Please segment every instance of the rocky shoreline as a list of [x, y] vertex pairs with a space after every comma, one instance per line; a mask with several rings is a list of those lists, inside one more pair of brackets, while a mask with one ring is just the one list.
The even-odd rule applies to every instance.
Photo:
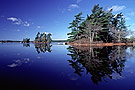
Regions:
[[98, 46], [96, 47], [105, 46], [117, 46], [130, 45], [135, 45], [135, 43], [96, 43], [88, 44], [84, 44], [80, 43], [82, 44], [78, 43], [67, 43], [68, 45], [77, 46]]

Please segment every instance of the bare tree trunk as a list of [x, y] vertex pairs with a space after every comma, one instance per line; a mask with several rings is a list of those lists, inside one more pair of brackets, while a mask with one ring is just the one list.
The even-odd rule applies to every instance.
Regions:
[[90, 29], [90, 33], [89, 40], [90, 38], [90, 43], [91, 45], [91, 40], [92, 34], [91, 36], [91, 31]]
[[94, 36], [94, 31], [92, 34], [91, 42], [93, 42]]

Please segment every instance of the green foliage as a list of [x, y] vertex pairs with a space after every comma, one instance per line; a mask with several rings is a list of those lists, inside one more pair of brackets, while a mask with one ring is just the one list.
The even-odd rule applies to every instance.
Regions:
[[49, 43], [50, 44], [52, 40], [51, 38], [51, 34], [49, 33], [47, 36], [47, 43]]
[[79, 35], [80, 37], [79, 33], [80, 35], [80, 31], [79, 27], [83, 20], [83, 17], [81, 17], [82, 13], [81, 11], [80, 13], [74, 16], [75, 18], [76, 19], [71, 22], [73, 23], [69, 23], [70, 25], [68, 28], [72, 30], [71, 32], [66, 35], [69, 35], [68, 39], [69, 37], [68, 41], [70, 42], [76, 40], [80, 38]]
[[116, 15], [114, 15], [116, 16], [112, 18], [112, 27], [111, 28], [113, 29], [111, 29], [113, 40], [117, 42], [123, 42], [124, 41], [127, 34], [127, 28], [125, 24], [125, 19], [123, 18], [123, 14], [121, 13]]
[[24, 38], [22, 42], [23, 43], [29, 43], [30, 42], [30, 38]]
[[128, 42], [133, 42], [131, 43], [135, 42], [135, 36], [131, 36], [128, 40]]
[[86, 20], [82, 19], [84, 17], [81, 17], [82, 13], [80, 13], [76, 15], [75, 16], [75, 20], [72, 21], [72, 23], [70, 23], [69, 29], [71, 29], [71, 32], [66, 35], [69, 35], [68, 40], [70, 42], [81, 39], [81, 38], [85, 38], [91, 40], [89, 41], [90, 43], [95, 41], [112, 42], [124, 42], [126, 35], [127, 28], [125, 24], [125, 18], [124, 20], [123, 15], [124, 14], [120, 13], [116, 15], [113, 15], [112, 13], [112, 9], [108, 11], [103, 10], [103, 7], [100, 7], [99, 4], [98, 4], [93, 7], [92, 12], [89, 16], [88, 14]]
[[51, 38], [51, 34], [49, 33], [50, 34], [42, 33], [38, 32], [35, 38], [35, 42], [48, 43], [50, 44], [52, 40]]

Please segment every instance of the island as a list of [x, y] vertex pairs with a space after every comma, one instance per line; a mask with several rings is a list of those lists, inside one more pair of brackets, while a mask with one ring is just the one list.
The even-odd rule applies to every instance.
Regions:
[[121, 11], [121, 13], [113, 14], [112, 11], [114, 9], [107, 10], [102, 7], [98, 6], [100, 5], [98, 4], [94, 6], [90, 15], [87, 15], [86, 20], [83, 16], [82, 18], [82, 12], [74, 16], [75, 18], [70, 24], [69, 22], [70, 26], [67, 28], [71, 29], [71, 32], [66, 35], [70, 36], [68, 38], [68, 43], [69, 45], [78, 46], [105, 46], [122, 45], [133, 45], [134, 38], [132, 35], [130, 40], [126, 37], [131, 31], [127, 29], [127, 28], [124, 16], [123, 15]]

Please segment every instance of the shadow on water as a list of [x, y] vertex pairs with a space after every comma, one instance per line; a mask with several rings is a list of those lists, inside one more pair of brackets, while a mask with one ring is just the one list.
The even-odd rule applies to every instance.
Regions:
[[52, 50], [51, 49], [52, 45], [48, 44], [35, 44], [35, 47], [36, 51], [38, 54], [42, 52], [43, 53], [47, 52], [51, 52]]
[[70, 53], [67, 55], [71, 56], [71, 60], [68, 60], [70, 66], [75, 70], [74, 73], [79, 74], [77, 75], [82, 76], [82, 72], [84, 72], [86, 70], [87, 75], [88, 73], [91, 74], [91, 79], [94, 84], [98, 84], [100, 82], [104, 80], [104, 82], [106, 78], [108, 78], [112, 79], [114, 73], [118, 74], [119, 76], [123, 75], [121, 74], [123, 70], [125, 65], [124, 64], [126, 60], [126, 51], [127, 47], [126, 46], [122, 46], [106, 47], [76, 47], [72, 47], [70, 46], [67, 48]]

